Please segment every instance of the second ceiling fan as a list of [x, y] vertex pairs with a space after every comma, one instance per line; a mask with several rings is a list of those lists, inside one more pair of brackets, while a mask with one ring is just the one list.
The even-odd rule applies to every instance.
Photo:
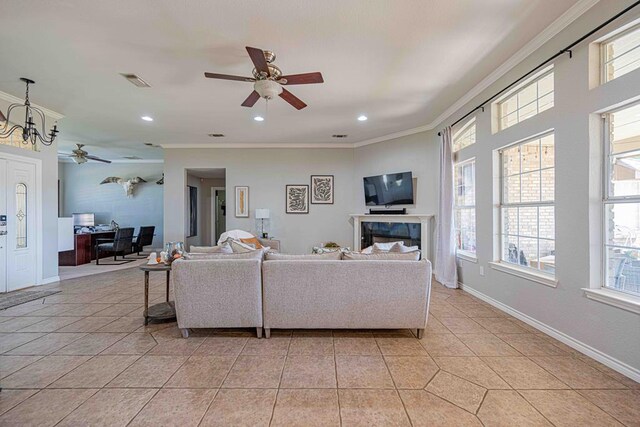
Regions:
[[250, 82], [254, 82], [254, 90], [241, 105], [245, 107], [252, 107], [261, 98], [270, 99], [279, 96], [298, 110], [305, 108], [306, 104], [282, 86], [305, 84], [324, 83], [321, 72], [317, 72], [289, 75], [283, 75], [280, 69], [273, 62], [276, 56], [273, 52], [247, 46], [246, 49], [255, 67], [253, 70], [253, 77], [246, 77], [205, 72], [205, 77], [209, 78], [240, 81]]

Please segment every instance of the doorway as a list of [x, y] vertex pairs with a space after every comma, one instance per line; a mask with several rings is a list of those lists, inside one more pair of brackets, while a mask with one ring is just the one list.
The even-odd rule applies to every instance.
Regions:
[[38, 208], [40, 195], [37, 185], [37, 178], [39, 163], [19, 157], [5, 157], [3, 154], [0, 158], [0, 292], [7, 292], [31, 286], [38, 284], [38, 275], [41, 253], [39, 246]]
[[220, 237], [220, 235], [226, 231], [226, 191], [224, 187], [211, 187], [211, 195], [212, 205], [211, 210], [212, 214], [211, 221], [212, 222], [211, 229], [212, 234], [211, 237], [211, 244], [212, 246], [216, 245]]

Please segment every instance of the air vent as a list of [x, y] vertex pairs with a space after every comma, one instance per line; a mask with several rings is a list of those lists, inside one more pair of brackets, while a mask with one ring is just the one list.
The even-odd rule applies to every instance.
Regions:
[[160, 145], [152, 144], [154, 143], [150, 143], [146, 142], [148, 143], [144, 143], [144, 145], [149, 147], [156, 148], [160, 148]]
[[224, 134], [218, 133], [212, 133], [207, 135], [210, 137], [215, 138], [220, 138], [225, 136]]
[[346, 134], [335, 134], [331, 136], [334, 138], [346, 138], [349, 136]]
[[121, 158], [125, 159], [132, 160], [140, 160], [143, 158], [136, 156], [124, 156]]
[[124, 74], [120, 74], [131, 83], [136, 86], [139, 87], [152, 87], [148, 83], [138, 76], [134, 74]]

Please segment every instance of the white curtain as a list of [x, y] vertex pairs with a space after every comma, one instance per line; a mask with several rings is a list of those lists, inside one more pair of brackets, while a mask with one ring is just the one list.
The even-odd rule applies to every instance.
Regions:
[[458, 286], [455, 252], [454, 219], [453, 213], [454, 199], [454, 189], [453, 176], [454, 170], [452, 146], [452, 134], [451, 127], [447, 127], [441, 133], [440, 166], [440, 181], [439, 206], [437, 222], [436, 241], [435, 276], [437, 281], [449, 288], [457, 288]]

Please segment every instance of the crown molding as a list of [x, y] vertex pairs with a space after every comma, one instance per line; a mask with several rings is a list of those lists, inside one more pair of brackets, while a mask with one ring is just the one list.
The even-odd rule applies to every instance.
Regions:
[[[164, 163], [164, 159], [142, 159], [138, 160], [124, 159], [116, 159], [114, 160], [110, 160], [112, 164], [160, 164]], [[65, 157], [58, 157], [58, 163], [69, 163], [76, 164], [71, 158]], [[97, 164], [101, 162], [89, 161], [93, 164]], [[107, 164], [101, 163], [105, 166]], [[109, 160], [108, 158], [104, 160]]]
[[340, 143], [336, 144], [328, 143], [310, 143], [306, 144], [302, 143], [233, 143], [211, 144], [178, 144], [173, 143], [169, 144], [158, 144], [164, 149], [239, 149], [254, 148], [263, 149], [286, 148], [305, 148], [309, 149], [316, 148], [345, 149], [354, 147], [354, 143]]
[[601, 0], [580, 0], [570, 8], [506, 61], [497, 68], [473, 88], [464, 96], [449, 107], [432, 122], [426, 125], [354, 143], [355, 148], [373, 144], [405, 136], [435, 129], [439, 125], [444, 122], [497, 81], [528, 57], [530, 56], [586, 12], [598, 3]]
[[[32, 103], [31, 105], [36, 108], [40, 109], [46, 116], [54, 120], [60, 120], [65, 117], [63, 114], [59, 113], [36, 104]], [[11, 104], [15, 103], [20, 104], [24, 103], [24, 98], [19, 98], [5, 92], [0, 91], [0, 99], [4, 100]]]

